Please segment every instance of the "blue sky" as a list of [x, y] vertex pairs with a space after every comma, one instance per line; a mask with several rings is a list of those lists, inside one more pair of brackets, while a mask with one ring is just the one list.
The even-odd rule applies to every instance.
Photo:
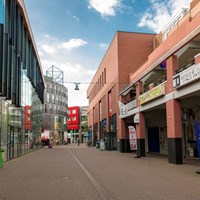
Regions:
[[[117, 31], [143, 32], [148, 33], [159, 33], [170, 19], [182, 8], [188, 7], [190, 0], [103, 0], [50, 0], [46, 1], [42, 0], [24, 0], [27, 10], [30, 22], [37, 46], [43, 69], [44, 75], [47, 69], [53, 65], [61, 69], [64, 73], [65, 85], [68, 89], [69, 102], [69, 106], [81, 106], [88, 105], [88, 101], [86, 97], [86, 91], [89, 85], [84, 83], [91, 81], [109, 45]], [[66, 82], [80, 82], [79, 91], [74, 90], [75, 84]]]

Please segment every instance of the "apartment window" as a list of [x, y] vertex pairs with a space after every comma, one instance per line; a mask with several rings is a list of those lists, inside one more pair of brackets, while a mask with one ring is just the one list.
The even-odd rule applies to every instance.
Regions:
[[67, 121], [71, 121], [71, 118], [68, 118]]
[[55, 103], [55, 99], [53, 94], [52, 97], [52, 103]]
[[47, 101], [49, 104], [49, 94], [47, 94]]

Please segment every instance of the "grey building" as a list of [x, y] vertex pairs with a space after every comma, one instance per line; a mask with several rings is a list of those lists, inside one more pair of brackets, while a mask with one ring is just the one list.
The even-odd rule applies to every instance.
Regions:
[[80, 133], [79, 138], [81, 138], [81, 142], [86, 142], [88, 139], [88, 119], [87, 112], [88, 106], [84, 106], [80, 107], [80, 124], [79, 128], [80, 126], [79, 135]]
[[59, 144], [57, 143], [63, 142], [64, 138], [64, 133], [66, 130], [66, 122], [68, 103], [68, 91], [66, 87], [61, 84], [55, 82], [52, 77], [44, 76], [45, 82], [44, 100], [44, 104], [42, 106], [43, 113], [42, 114], [42, 123], [43, 131], [45, 131], [49, 133], [50, 139], [53, 139], [54, 143]]

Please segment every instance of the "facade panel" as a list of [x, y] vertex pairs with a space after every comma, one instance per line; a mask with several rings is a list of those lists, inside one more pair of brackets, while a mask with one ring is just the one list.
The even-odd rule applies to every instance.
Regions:
[[[33, 148], [38, 147], [41, 133], [41, 116], [39, 115], [33, 117], [32, 112], [28, 113], [27, 108], [32, 108], [32, 97], [35, 92], [35, 97], [40, 103], [43, 102], [44, 82], [40, 63], [32, 33], [29, 23], [24, 2], [16, 0], [1, 0], [0, 3], [0, 112], [0, 139], [1, 137], [0, 147], [5, 150], [5, 161], [12, 159], [29, 152]], [[35, 65], [30, 65], [32, 64], [25, 59], [29, 57], [35, 60]], [[27, 72], [33, 70], [31, 75]]]

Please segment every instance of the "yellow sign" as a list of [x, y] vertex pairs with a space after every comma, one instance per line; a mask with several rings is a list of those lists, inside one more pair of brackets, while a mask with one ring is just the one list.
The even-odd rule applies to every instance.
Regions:
[[163, 84], [161, 84], [155, 87], [143, 94], [139, 96], [139, 102], [141, 105], [158, 97], [162, 96], [164, 93]]

